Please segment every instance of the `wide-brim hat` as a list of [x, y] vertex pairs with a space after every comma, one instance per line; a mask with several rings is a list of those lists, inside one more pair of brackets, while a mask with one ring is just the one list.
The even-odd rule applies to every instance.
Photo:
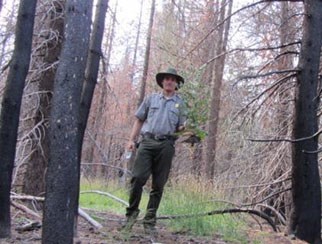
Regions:
[[157, 83], [162, 89], [163, 87], [162, 82], [165, 76], [169, 76], [170, 75], [175, 77], [177, 81], [177, 82], [180, 86], [181, 83], [184, 84], [184, 78], [182, 76], [178, 75], [177, 71], [173, 68], [168, 68], [167, 71], [163, 72], [157, 73], [156, 78]]

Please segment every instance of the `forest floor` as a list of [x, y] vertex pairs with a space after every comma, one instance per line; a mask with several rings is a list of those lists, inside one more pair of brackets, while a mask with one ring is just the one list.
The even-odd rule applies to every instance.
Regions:
[[[99, 217], [99, 222], [104, 226], [98, 230], [82, 218], [79, 218], [78, 233], [78, 237], [74, 239], [74, 244], [117, 244], [121, 243], [142, 244], [148, 243], [161, 244], [222, 244], [232, 244], [237, 242], [232, 242], [224, 241], [221, 236], [216, 235], [205, 237], [199, 237], [193, 236], [188, 233], [179, 233], [171, 231], [164, 222], [159, 221], [157, 225], [157, 235], [148, 235], [144, 233], [143, 225], [137, 224], [135, 225], [131, 233], [124, 233], [119, 231], [124, 220], [123, 216], [110, 213], [94, 212], [95, 216]], [[1, 244], [17, 243], [22, 244], [35, 244], [41, 243], [41, 227], [35, 230], [23, 231], [19, 231], [16, 229], [27, 223], [27, 216], [23, 212], [15, 210], [12, 214], [12, 233], [11, 238], [0, 240]], [[257, 223], [250, 223], [249, 230], [247, 233], [247, 243], [260, 244], [300, 244], [306, 243], [298, 240], [292, 240], [288, 237], [284, 236], [282, 232], [278, 233], [271, 231], [271, 229], [262, 225], [261, 231]]]

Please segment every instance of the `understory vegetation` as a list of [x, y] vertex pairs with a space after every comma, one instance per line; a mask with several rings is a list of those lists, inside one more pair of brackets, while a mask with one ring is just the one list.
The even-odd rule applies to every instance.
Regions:
[[[166, 225], [169, 230], [175, 233], [184, 233], [195, 236], [202, 236], [211, 238], [215, 236], [221, 237], [223, 240], [234, 243], [249, 243], [247, 236], [247, 216], [244, 214], [219, 214], [207, 216], [202, 216], [203, 213], [209, 212], [215, 210], [222, 210], [228, 207], [226, 203], [214, 199], [220, 199], [220, 195], [210, 194], [212, 191], [211, 187], [201, 181], [189, 180], [186, 179], [182, 181], [170, 182], [165, 190], [158, 214], [159, 220], [159, 224]], [[120, 218], [124, 218], [126, 205], [120, 201], [122, 200], [127, 202], [128, 196], [128, 190], [127, 186], [109, 182], [102, 180], [82, 180], [81, 186], [80, 205], [83, 208], [112, 213], [120, 215]], [[144, 190], [140, 207], [141, 211], [139, 218], [143, 218], [149, 194], [149, 190], [147, 186]], [[106, 194], [111, 194], [119, 200], [116, 200]]]

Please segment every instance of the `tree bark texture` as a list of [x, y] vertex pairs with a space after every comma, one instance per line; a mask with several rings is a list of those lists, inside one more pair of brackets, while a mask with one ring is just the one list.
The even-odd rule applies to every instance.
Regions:
[[50, 39], [45, 47], [40, 50], [39, 56], [43, 58], [42, 62], [47, 69], [40, 74], [38, 87], [39, 95], [39, 107], [36, 113], [33, 126], [42, 128], [35, 139], [39, 141], [33, 145], [32, 153], [26, 167], [26, 171], [24, 175], [22, 190], [25, 194], [37, 196], [45, 192], [45, 173], [49, 156], [49, 149], [48, 126], [49, 116], [51, 107], [51, 103], [55, 74], [57, 69], [55, 63], [58, 61], [61, 50], [63, 34], [64, 24], [62, 16], [66, 0], [55, 0], [51, 3], [53, 7], [48, 15], [48, 18], [45, 23], [39, 23], [41, 26], [45, 25], [48, 30], [55, 33], [58, 38]]
[[[296, 91], [295, 111], [293, 129], [293, 139], [297, 139], [305, 137], [311, 136], [318, 131], [318, 122], [317, 111], [319, 99], [317, 92], [322, 36], [322, 0], [308, 0], [304, 2], [305, 11], [303, 27], [303, 34], [302, 43], [299, 60]], [[317, 153], [311, 153], [317, 150], [318, 146], [318, 135], [312, 138], [294, 143], [292, 147], [292, 194], [293, 206], [289, 226], [289, 231], [295, 234], [298, 238], [306, 241], [310, 243], [321, 243], [321, 192]]]
[[44, 207], [43, 222], [42, 243], [73, 243], [73, 233], [76, 203], [78, 193], [79, 175], [78, 177], [79, 147], [79, 139], [78, 135], [80, 115], [80, 101], [88, 52], [90, 33], [90, 27], [92, 11], [92, 1], [86, 1], [68, 0], [66, 4], [65, 13], [65, 26], [63, 47], [55, 79], [50, 122], [50, 154], [46, 178], [46, 194]]
[[0, 238], [4, 238], [10, 236], [11, 231], [10, 210], [10, 194], [12, 177], [12, 173], [14, 165], [16, 146], [17, 135], [22, 97], [25, 80], [29, 69], [33, 30], [34, 24], [35, 12], [37, 0], [21, 0], [19, 6], [17, 23], [16, 25], [14, 53], [10, 64], [10, 68], [1, 105], [0, 126]]

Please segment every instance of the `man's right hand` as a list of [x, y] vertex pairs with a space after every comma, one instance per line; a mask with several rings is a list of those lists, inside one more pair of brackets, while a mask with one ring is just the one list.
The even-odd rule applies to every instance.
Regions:
[[127, 150], [132, 151], [136, 150], [135, 149], [135, 142], [131, 140], [130, 140], [127, 145]]

